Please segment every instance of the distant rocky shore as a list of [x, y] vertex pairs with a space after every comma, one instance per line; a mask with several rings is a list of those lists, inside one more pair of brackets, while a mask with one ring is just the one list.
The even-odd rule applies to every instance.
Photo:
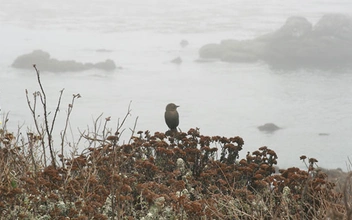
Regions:
[[13, 68], [31, 69], [35, 63], [41, 71], [61, 72], [74, 71], [82, 71], [92, 69], [99, 69], [109, 71], [116, 69], [115, 61], [108, 59], [104, 62], [92, 63], [83, 63], [72, 60], [65, 60], [61, 61], [50, 57], [50, 53], [40, 50], [34, 50], [32, 53], [26, 54], [20, 56], [16, 58], [12, 65]]
[[346, 15], [340, 14], [326, 14], [313, 26], [305, 17], [289, 17], [284, 25], [276, 31], [248, 40], [238, 40], [232, 39], [224, 40], [219, 44], [214, 43], [205, 45], [199, 49], [199, 53], [201, 60], [208, 60], [217, 59], [226, 62], [252, 62], [263, 61], [273, 68], [278, 69], [288, 69], [311, 68], [325, 69], [348, 68], [352, 67], [352, 18]]

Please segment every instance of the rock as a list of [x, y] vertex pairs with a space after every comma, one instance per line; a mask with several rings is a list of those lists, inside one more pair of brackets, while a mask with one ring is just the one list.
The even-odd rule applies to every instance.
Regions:
[[113, 52], [112, 50], [104, 49], [97, 49], [96, 52], [108, 53]]
[[226, 49], [221, 57], [222, 62], [223, 61], [230, 62], [254, 62], [258, 61], [259, 57], [260, 49], [262, 43], [257, 43], [253, 42], [252, 44], [245, 43], [248, 41], [227, 40], [223, 40], [222, 42], [221, 40], [221, 46]]
[[212, 63], [220, 60], [216, 59], [206, 58], [199, 58], [195, 60], [194, 61], [194, 62], [203, 63]]
[[217, 59], [227, 62], [251, 62], [264, 61], [273, 68], [278, 69], [297, 69], [301, 68], [326, 69], [340, 69], [352, 67], [352, 18], [348, 16], [340, 14], [329, 14], [324, 16], [313, 26], [306, 18], [296, 16], [288, 18], [284, 25], [276, 31], [248, 40], [224, 40], [219, 44], [209, 44], [202, 46], [199, 50], [199, 57], [205, 59]]
[[199, 54], [201, 58], [212, 59], [221, 59], [222, 56], [226, 53], [231, 52], [228, 48], [223, 46], [224, 45], [216, 44], [209, 44], [202, 46], [199, 51]]
[[94, 65], [95, 68], [102, 69], [108, 71], [116, 69], [116, 66], [113, 60], [109, 59], [108, 59], [104, 62], [99, 62], [95, 64]]
[[[261, 58], [271, 66], [278, 69], [316, 68], [321, 69], [333, 69], [343, 66], [348, 68], [351, 67], [352, 51], [352, 34], [351, 36], [352, 26], [347, 21], [339, 22], [345, 19], [335, 19], [335, 16], [325, 16], [312, 28], [310, 28], [309, 23], [304, 23], [303, 21], [295, 23], [303, 25], [300, 27], [291, 28], [294, 30], [300, 29], [297, 32], [302, 34], [293, 34], [293, 31], [287, 31], [290, 28], [285, 28], [285, 26], [279, 31], [277, 32], [275, 40], [268, 42]], [[336, 30], [340, 27], [341, 29], [351, 30], [345, 32]], [[352, 19], [345, 16], [339, 15], [346, 19], [352, 21]], [[281, 30], [286, 30], [285, 32]]]
[[180, 45], [183, 47], [185, 47], [189, 45], [189, 42], [186, 40], [181, 40]]
[[318, 133], [319, 136], [329, 136], [331, 134], [327, 133]]
[[181, 57], [178, 57], [170, 61], [171, 63], [180, 64], [182, 63], [182, 61]]
[[22, 55], [16, 58], [12, 65], [12, 67], [18, 68], [31, 69], [33, 64], [37, 64], [41, 65], [48, 61], [50, 58], [50, 54], [41, 50], [36, 50], [29, 54]]
[[283, 40], [285, 41], [289, 39], [295, 39], [302, 38], [311, 34], [312, 30], [313, 30], [313, 26], [306, 18], [297, 16], [293, 16], [288, 18], [283, 26], [276, 31], [268, 35], [263, 35], [265, 36], [258, 39], [261, 40], [265, 40], [272, 42], [279, 40]]
[[351, 18], [341, 14], [327, 14], [322, 17], [314, 27], [314, 33], [318, 36], [322, 37], [323, 36], [335, 36], [342, 39], [351, 40], [352, 36], [352, 20]]
[[50, 53], [40, 50], [36, 50], [31, 53], [22, 55], [15, 59], [11, 67], [17, 68], [28, 69], [32, 69], [33, 64], [36, 64], [39, 70], [44, 71], [58, 72], [77, 71], [82, 71], [92, 69], [100, 69], [108, 71], [116, 69], [116, 65], [115, 65], [114, 61], [108, 59], [104, 62], [99, 62], [95, 64], [91, 63], [83, 63], [77, 62], [73, 60], [67, 60], [61, 61], [56, 59], [50, 58]]
[[259, 126], [258, 127], [259, 130], [264, 132], [271, 133], [276, 131], [277, 130], [282, 129], [276, 125], [272, 123], [266, 123], [266, 124]]

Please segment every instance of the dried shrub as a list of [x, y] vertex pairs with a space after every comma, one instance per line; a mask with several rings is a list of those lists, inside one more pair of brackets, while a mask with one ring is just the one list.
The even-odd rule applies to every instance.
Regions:
[[[191, 129], [186, 133], [179, 133], [170, 137], [157, 131], [153, 136], [149, 131], [137, 133], [128, 144], [118, 144], [117, 137], [97, 140], [96, 147], [89, 147], [80, 155], [68, 159], [61, 155], [60, 159], [64, 162], [63, 166], [44, 166], [37, 161], [37, 170], [33, 169], [34, 165], [29, 151], [23, 151], [17, 144], [14, 136], [3, 131], [0, 138], [1, 143], [0, 156], [1, 167], [0, 204], [0, 212], [2, 216], [13, 217], [39, 217], [83, 219], [134, 218], [163, 217], [199, 219], [203, 218], [224, 219], [238, 218], [243, 219], [286, 219], [301, 219], [324, 218], [332, 213], [347, 213], [342, 201], [342, 194], [335, 191], [334, 184], [327, 180], [327, 176], [315, 166], [317, 159], [309, 158], [307, 171], [294, 167], [274, 172], [278, 157], [274, 151], [266, 147], [262, 147], [240, 159], [239, 155], [244, 143], [241, 137], [228, 138], [216, 136], [210, 137], [201, 135], [197, 129]], [[216, 156], [220, 152], [219, 160]], [[305, 161], [306, 157], [300, 158]]]

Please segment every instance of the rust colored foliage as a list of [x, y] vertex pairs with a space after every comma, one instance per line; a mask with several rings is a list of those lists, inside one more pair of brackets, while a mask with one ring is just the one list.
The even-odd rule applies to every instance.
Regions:
[[[202, 136], [197, 129], [191, 129], [186, 133], [178, 133], [170, 137], [157, 131], [153, 136], [148, 132], [138, 132], [129, 144], [118, 145], [116, 136], [110, 136], [96, 148], [89, 147], [81, 155], [71, 158], [59, 157], [64, 163], [64, 167], [56, 166], [36, 166], [30, 158], [30, 151], [25, 151], [13, 144], [14, 137], [9, 134], [2, 134], [0, 153], [1, 170], [0, 197], [0, 216], [8, 216], [10, 212], [15, 212], [19, 218], [26, 218], [30, 214], [22, 210], [30, 210], [32, 217], [47, 215], [54, 219], [106, 219], [110, 218], [139, 219], [148, 215], [152, 209], [160, 216], [173, 216], [177, 218], [199, 219], [205, 217], [212, 219], [253, 219], [254, 213], [261, 213], [262, 219], [281, 218], [285, 217], [284, 206], [286, 199], [291, 199], [288, 203], [290, 215], [302, 219], [310, 219], [327, 203], [337, 204], [342, 195], [335, 192], [333, 184], [327, 180], [327, 176], [313, 167], [317, 160], [310, 158], [308, 172], [294, 167], [282, 170], [276, 175], [274, 167], [277, 163], [278, 157], [274, 151], [266, 147], [262, 147], [252, 153], [248, 152], [243, 159], [238, 158], [245, 142], [239, 137]], [[267, 205], [267, 212], [257, 210], [258, 197]], [[290, 194], [282, 194], [288, 187]], [[166, 206], [172, 214], [165, 214]]]

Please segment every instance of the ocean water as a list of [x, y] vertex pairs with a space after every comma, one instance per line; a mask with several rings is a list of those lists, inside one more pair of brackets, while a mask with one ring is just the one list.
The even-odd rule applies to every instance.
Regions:
[[[173, 102], [179, 105], [180, 129], [187, 132], [189, 128], [198, 127], [203, 135], [240, 136], [246, 141], [241, 156], [262, 146], [267, 146], [277, 152], [279, 167], [305, 166], [298, 158], [302, 155], [317, 158], [321, 167], [349, 169], [350, 165], [348, 161], [352, 154], [352, 71], [332, 72], [299, 70], [286, 72], [273, 70], [263, 63], [240, 64], [219, 62], [198, 63], [198, 48], [207, 43], [218, 43], [224, 39], [249, 39], [273, 31], [282, 26], [288, 17], [296, 15], [305, 17], [314, 24], [325, 13], [342, 13], [349, 14], [352, 10], [352, 2], [343, 0], [333, 1], [263, 1], [223, 0], [219, 1], [201, 0], [183, 0], [179, 1], [161, 0], [148, 1], [126, 0], [83, 1], [79, 0], [44, 1], [40, 0], [10, 1], [1, 0], [0, 13], [0, 103], [2, 116], [9, 114], [8, 128], [16, 132], [20, 126], [22, 134], [33, 128], [33, 120], [26, 101], [25, 88], [31, 94], [39, 89], [34, 70], [15, 69], [10, 66], [17, 56], [39, 49], [49, 52], [53, 58], [86, 62], [96, 62], [112, 59], [123, 68], [108, 72], [97, 70], [62, 73], [41, 72], [41, 79], [47, 94], [50, 110], [54, 112], [60, 89], [65, 89], [55, 131], [57, 138], [63, 127], [68, 105], [71, 101], [73, 94], [81, 94], [82, 98], [76, 100], [70, 122], [71, 130], [67, 141], [76, 142], [79, 131], [91, 130], [95, 119], [103, 113], [102, 119], [111, 116], [108, 127], [115, 129], [117, 122], [125, 117], [130, 102], [132, 111], [125, 124], [124, 138], [128, 139], [137, 117], [137, 130], [166, 131], [167, 127], [163, 118], [166, 104]], [[271, 122], [283, 128], [272, 134], [266, 134], [259, 131], [256, 126]], [[180, 66], [169, 62], [179, 55], [183, 61]], [[183, 49], [179, 44], [184, 39], [191, 43]], [[97, 52], [100, 48], [111, 52]], [[58, 146], [61, 140], [56, 139], [54, 143]], [[320, 137], [319, 133], [329, 133]], [[81, 147], [88, 146], [83, 141]]]

